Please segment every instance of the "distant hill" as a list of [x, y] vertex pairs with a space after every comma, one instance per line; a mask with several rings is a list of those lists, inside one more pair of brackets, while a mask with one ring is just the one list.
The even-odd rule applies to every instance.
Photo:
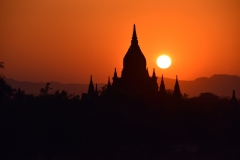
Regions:
[[[13, 79], [6, 79], [6, 82], [14, 88], [20, 88], [23, 90], [25, 90], [25, 92], [31, 94], [38, 95], [40, 91], [40, 89], [45, 87], [47, 82], [41, 82], [37, 83], [35, 82], [21, 81], [17, 81]], [[62, 90], [64, 90], [68, 92], [69, 93], [73, 94], [80, 95], [85, 92], [87, 92], [88, 88], [88, 84], [76, 84], [72, 83], [68, 84], [64, 84], [56, 82], [50, 82], [50, 86], [52, 89], [50, 93], [56, 91], [57, 89], [61, 91]], [[98, 89], [100, 89], [106, 84], [98, 84]]]
[[[187, 93], [190, 97], [197, 96], [201, 93], [206, 92], [210, 92], [216, 94], [220, 96], [226, 96], [231, 97], [232, 95], [232, 90], [235, 89], [237, 98], [240, 98], [240, 77], [235, 75], [224, 75], [218, 74], [220, 75], [214, 75], [209, 78], [205, 77], [198, 78], [195, 80], [191, 81], [179, 80], [180, 88], [182, 93]], [[43, 82], [39, 83], [23, 81], [18, 81], [11, 79], [6, 79], [7, 83], [10, 85], [14, 88], [20, 88], [26, 92], [27, 93], [31, 93], [36, 95], [39, 94], [40, 89], [44, 87], [45, 87], [46, 83]], [[52, 92], [58, 89], [67, 91], [69, 93], [81, 95], [81, 93], [86, 92], [88, 88], [88, 84], [63, 84], [56, 82], [49, 82], [51, 83], [50, 87], [52, 88]], [[166, 89], [174, 89], [175, 79], [165, 78], [164, 79], [164, 84], [165, 82]], [[98, 89], [100, 89], [107, 84], [100, 83], [98, 85]], [[160, 83], [160, 77], [157, 82]]]
[[[210, 92], [215, 94], [219, 96], [224, 96], [231, 97], [232, 95], [232, 90], [234, 89], [236, 92], [236, 97], [239, 98], [240, 98], [240, 77], [236, 75], [224, 75], [220, 74], [218, 75], [214, 75], [209, 78], [205, 77], [198, 78], [192, 81], [179, 80], [180, 88], [182, 93], [187, 93], [190, 97], [197, 96], [201, 93], [206, 92]], [[164, 80], [166, 88], [167, 89], [173, 89], [175, 83], [175, 79], [173, 79], [165, 78]]]

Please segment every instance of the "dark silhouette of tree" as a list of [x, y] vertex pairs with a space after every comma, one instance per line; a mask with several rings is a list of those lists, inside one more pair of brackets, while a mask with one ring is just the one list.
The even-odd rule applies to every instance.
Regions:
[[2, 62], [0, 62], [0, 68], [4, 68], [4, 63]]
[[20, 89], [19, 87], [17, 90], [13, 90], [15, 91], [14, 96], [15, 101], [18, 103], [23, 103], [24, 101], [25, 99], [26, 101], [26, 96], [25, 91]]
[[48, 95], [49, 91], [53, 88], [50, 88], [50, 84], [51, 83], [47, 82], [45, 88], [41, 88], [40, 91], [40, 96], [44, 96]]
[[185, 93], [182, 95], [183, 100], [184, 99], [188, 99], [189, 97], [189, 95]]
[[208, 102], [213, 101], [217, 101], [219, 98], [217, 95], [210, 92], [204, 92], [206, 93], [201, 93], [199, 96], [200, 99], [204, 101], [210, 101]]
[[[172, 153], [176, 154], [172, 146], [179, 144], [194, 144], [204, 149], [198, 151], [198, 156], [206, 153], [210, 153], [212, 147], [224, 153], [233, 153], [240, 141], [238, 137], [240, 133], [238, 127], [240, 123], [239, 116], [240, 112], [238, 107], [229, 107], [231, 99], [223, 99], [212, 93], [201, 93], [198, 97], [188, 98], [184, 98], [181, 104], [173, 98], [173, 90], [166, 90], [166, 100], [162, 103], [152, 103], [147, 99], [141, 97], [121, 96], [107, 93], [107, 85], [103, 88], [97, 101], [95, 98], [84, 97], [80, 100], [74, 95], [70, 95], [65, 91], [56, 90], [53, 94], [49, 94], [50, 90], [50, 83], [47, 83], [45, 87], [41, 89], [40, 96], [27, 95], [24, 91], [20, 89], [12, 90], [10, 86], [9, 94], [0, 97], [4, 99], [4, 105], [9, 107], [1, 107], [0, 116], [4, 123], [2, 132], [4, 139], [0, 141], [5, 147], [0, 149], [5, 150], [5, 154], [13, 155], [11, 159], [26, 159], [24, 153], [32, 159], [37, 159], [36, 155], [47, 158], [53, 158], [57, 156], [66, 155], [73, 155], [80, 152], [80, 158], [98, 159], [100, 158], [89, 158], [89, 153], [94, 152], [98, 157], [104, 153], [108, 154], [114, 159], [120, 157], [114, 157], [116, 152], [123, 152], [127, 146], [131, 146], [128, 154], [130, 155], [137, 149], [133, 146], [141, 146], [145, 148], [142, 151], [151, 159], [153, 149], [162, 153], [153, 157], [159, 159]], [[177, 154], [184, 159], [186, 155]], [[184, 152], [189, 153], [183, 147]], [[133, 158], [142, 159], [137, 156]], [[177, 155], [174, 159], [178, 159]], [[4, 83], [4, 86], [9, 86]]]
[[[0, 62], [0, 68], [4, 69], [4, 63], [2, 62]], [[4, 78], [4, 75], [0, 74], [0, 78]]]
[[11, 86], [7, 84], [5, 80], [3, 79], [5, 78], [0, 78], [0, 102], [4, 103], [5, 102], [10, 101], [11, 97], [12, 99], [13, 94], [13, 90]]
[[[13, 95], [13, 90], [11, 86], [7, 84], [5, 80], [4, 81], [4, 77], [1, 73], [0, 78], [0, 104], [3, 103], [1, 104], [5, 103], [11, 99]], [[4, 69], [2, 68], [4, 68], [4, 63], [2, 62], [0, 62], [0, 68]]]
[[68, 97], [68, 93], [64, 90], [62, 90], [62, 91], [59, 95], [61, 99], [67, 99]]

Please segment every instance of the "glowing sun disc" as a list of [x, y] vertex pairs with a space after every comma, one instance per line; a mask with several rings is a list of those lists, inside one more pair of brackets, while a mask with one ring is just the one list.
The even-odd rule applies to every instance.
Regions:
[[160, 68], [164, 69], [168, 68], [171, 64], [171, 60], [169, 56], [163, 55], [162, 55], [158, 57], [157, 60], [157, 64]]

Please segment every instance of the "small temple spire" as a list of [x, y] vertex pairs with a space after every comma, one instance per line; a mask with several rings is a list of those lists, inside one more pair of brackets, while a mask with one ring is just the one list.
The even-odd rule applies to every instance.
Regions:
[[90, 77], [90, 81], [88, 89], [88, 95], [93, 95], [94, 93], [94, 87], [92, 79], [92, 74]]
[[174, 92], [173, 93], [174, 97], [179, 99], [180, 98], [182, 97], [179, 84], [178, 82], [178, 78], [176, 74], [176, 82], [174, 88]]
[[114, 78], [117, 78], [117, 72], [115, 67], [114, 74]]
[[138, 43], [136, 31], [136, 27], [134, 23], [133, 31], [131, 44], [132, 43], [133, 44], [137, 44]]
[[164, 82], [163, 75], [162, 76], [161, 82], [159, 90], [161, 96], [165, 96], [166, 95], [166, 91]]
[[178, 81], [178, 76], [176, 74], [176, 79], [174, 91], [175, 89], [175, 88], [180, 91], [180, 89]]

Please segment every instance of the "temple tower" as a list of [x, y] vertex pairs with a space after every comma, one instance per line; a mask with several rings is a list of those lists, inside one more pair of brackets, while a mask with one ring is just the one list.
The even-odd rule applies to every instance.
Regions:
[[87, 92], [88, 96], [94, 96], [95, 92], [94, 89], [94, 87], [92, 79], [92, 74], [90, 77], [90, 81], [88, 89], [88, 94]]
[[163, 75], [162, 76], [162, 77], [159, 89], [160, 96], [165, 97], [166, 95], [166, 91], [164, 82]]
[[173, 94], [174, 98], [179, 99], [182, 97], [182, 96], [179, 85], [178, 81], [178, 77], [176, 75], [176, 80], [174, 88], [174, 90]]
[[122, 71], [121, 76], [120, 78], [117, 77], [116, 68], [115, 70], [113, 78], [113, 87], [120, 91], [129, 95], [141, 95], [157, 93], [158, 87], [157, 82], [157, 78], [154, 69], [152, 77], [149, 76], [148, 71], [146, 65], [146, 59], [141, 50], [138, 44], [138, 40], [136, 31], [136, 27], [134, 24], [132, 38], [130, 47], [124, 57], [123, 62], [123, 67]]

